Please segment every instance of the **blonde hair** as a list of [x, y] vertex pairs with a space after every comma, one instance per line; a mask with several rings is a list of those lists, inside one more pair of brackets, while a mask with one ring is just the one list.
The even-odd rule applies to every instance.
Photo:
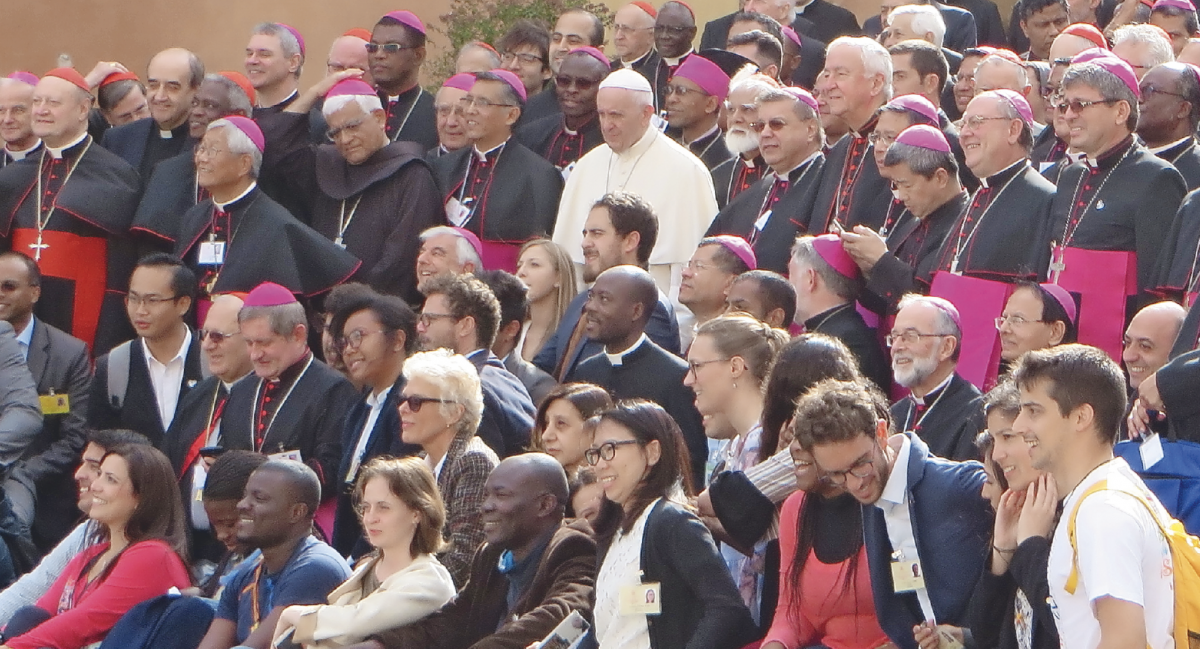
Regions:
[[435, 554], [443, 548], [442, 530], [446, 517], [446, 509], [437, 486], [435, 477], [425, 461], [416, 457], [399, 458], [381, 456], [371, 460], [362, 467], [354, 491], [355, 504], [362, 503], [366, 484], [374, 478], [381, 478], [386, 482], [390, 492], [398, 498], [410, 509], [421, 514], [410, 545], [410, 552], [414, 557], [423, 554]]
[[697, 331], [696, 336], [709, 336], [718, 352], [726, 358], [740, 357], [744, 360], [750, 373], [760, 386], [764, 385], [776, 358], [790, 337], [784, 330], [774, 328], [750, 316], [739, 313], [734, 313], [717, 317], [702, 324]]
[[535, 247], [541, 247], [545, 248], [550, 258], [553, 269], [557, 276], [559, 285], [555, 295], [555, 308], [553, 314], [553, 319], [549, 325], [549, 331], [556, 330], [566, 309], [579, 292], [573, 261], [565, 248], [549, 239], [540, 238], [528, 241], [521, 247], [518, 259], [528, 250]]
[[435, 386], [439, 394], [431, 395], [449, 402], [437, 404], [441, 414], [448, 419], [454, 416], [454, 406], [460, 406], [465, 410], [457, 426], [457, 434], [474, 434], [480, 423], [483, 407], [483, 399], [479, 374], [473, 365], [464, 357], [445, 349], [416, 353], [405, 361], [402, 372], [407, 381], [418, 379], [426, 381]]

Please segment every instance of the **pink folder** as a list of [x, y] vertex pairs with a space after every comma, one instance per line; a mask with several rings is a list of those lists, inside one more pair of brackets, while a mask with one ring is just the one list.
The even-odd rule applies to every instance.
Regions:
[[985, 392], [996, 384], [1001, 352], [1001, 346], [994, 320], [1001, 315], [1006, 303], [1014, 288], [1012, 284], [964, 276], [940, 270], [935, 276], [931, 286], [930, 295], [946, 299], [956, 306], [959, 312], [963, 336], [957, 373]]
[[1059, 247], [1054, 250], [1054, 259], [1059, 260], [1051, 266], [1051, 281], [1080, 297], [1078, 322], [1079, 342], [1100, 348], [1119, 363], [1122, 356], [1127, 297], [1137, 295], [1137, 255], [1130, 251], [1101, 251]]

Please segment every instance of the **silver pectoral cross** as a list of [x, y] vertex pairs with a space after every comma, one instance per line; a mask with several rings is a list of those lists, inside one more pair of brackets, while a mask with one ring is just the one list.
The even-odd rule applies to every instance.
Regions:
[[34, 261], [40, 261], [40, 257], [43, 250], [50, 248], [49, 244], [44, 244], [41, 233], [39, 232], [36, 242], [28, 245], [30, 249], [34, 250]]
[[1065, 249], [1052, 244], [1052, 260], [1050, 264], [1051, 278], [1051, 282], [1057, 284], [1061, 274], [1065, 269], [1065, 260], [1064, 262]]

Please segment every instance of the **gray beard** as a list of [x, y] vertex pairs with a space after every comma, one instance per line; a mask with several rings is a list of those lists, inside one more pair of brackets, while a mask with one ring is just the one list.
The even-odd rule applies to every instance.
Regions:
[[937, 369], [938, 362], [935, 356], [928, 356], [930, 357], [920, 358], [913, 357], [910, 365], [904, 370], [897, 369], [893, 360], [893, 372], [896, 382], [906, 388], [910, 389], [929, 378]]

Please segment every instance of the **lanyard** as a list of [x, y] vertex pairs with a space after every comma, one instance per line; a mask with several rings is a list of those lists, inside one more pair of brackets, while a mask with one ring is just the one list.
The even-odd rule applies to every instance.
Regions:
[[[274, 583], [270, 575], [265, 575], [265, 562], [261, 555], [255, 569], [252, 582], [242, 590], [242, 595], [249, 594], [251, 601], [251, 608], [252, 620], [250, 630], [253, 633], [261, 623], [264, 617], [263, 610], [269, 615], [273, 607], [273, 597]], [[266, 604], [265, 609], [260, 605], [260, 581], [265, 596]]]
[[265, 442], [278, 415], [285, 405], [296, 386], [302, 379], [313, 362], [314, 357], [310, 354], [306, 365], [289, 387], [287, 391], [279, 402], [272, 415], [270, 420], [262, 434], [261, 441], [255, 439], [257, 428], [257, 416], [260, 411], [259, 404], [265, 380], [260, 380], [259, 384], [256, 389], [254, 404], [255, 404], [250, 416], [251, 447], [257, 452], [261, 452], [265, 446]]

